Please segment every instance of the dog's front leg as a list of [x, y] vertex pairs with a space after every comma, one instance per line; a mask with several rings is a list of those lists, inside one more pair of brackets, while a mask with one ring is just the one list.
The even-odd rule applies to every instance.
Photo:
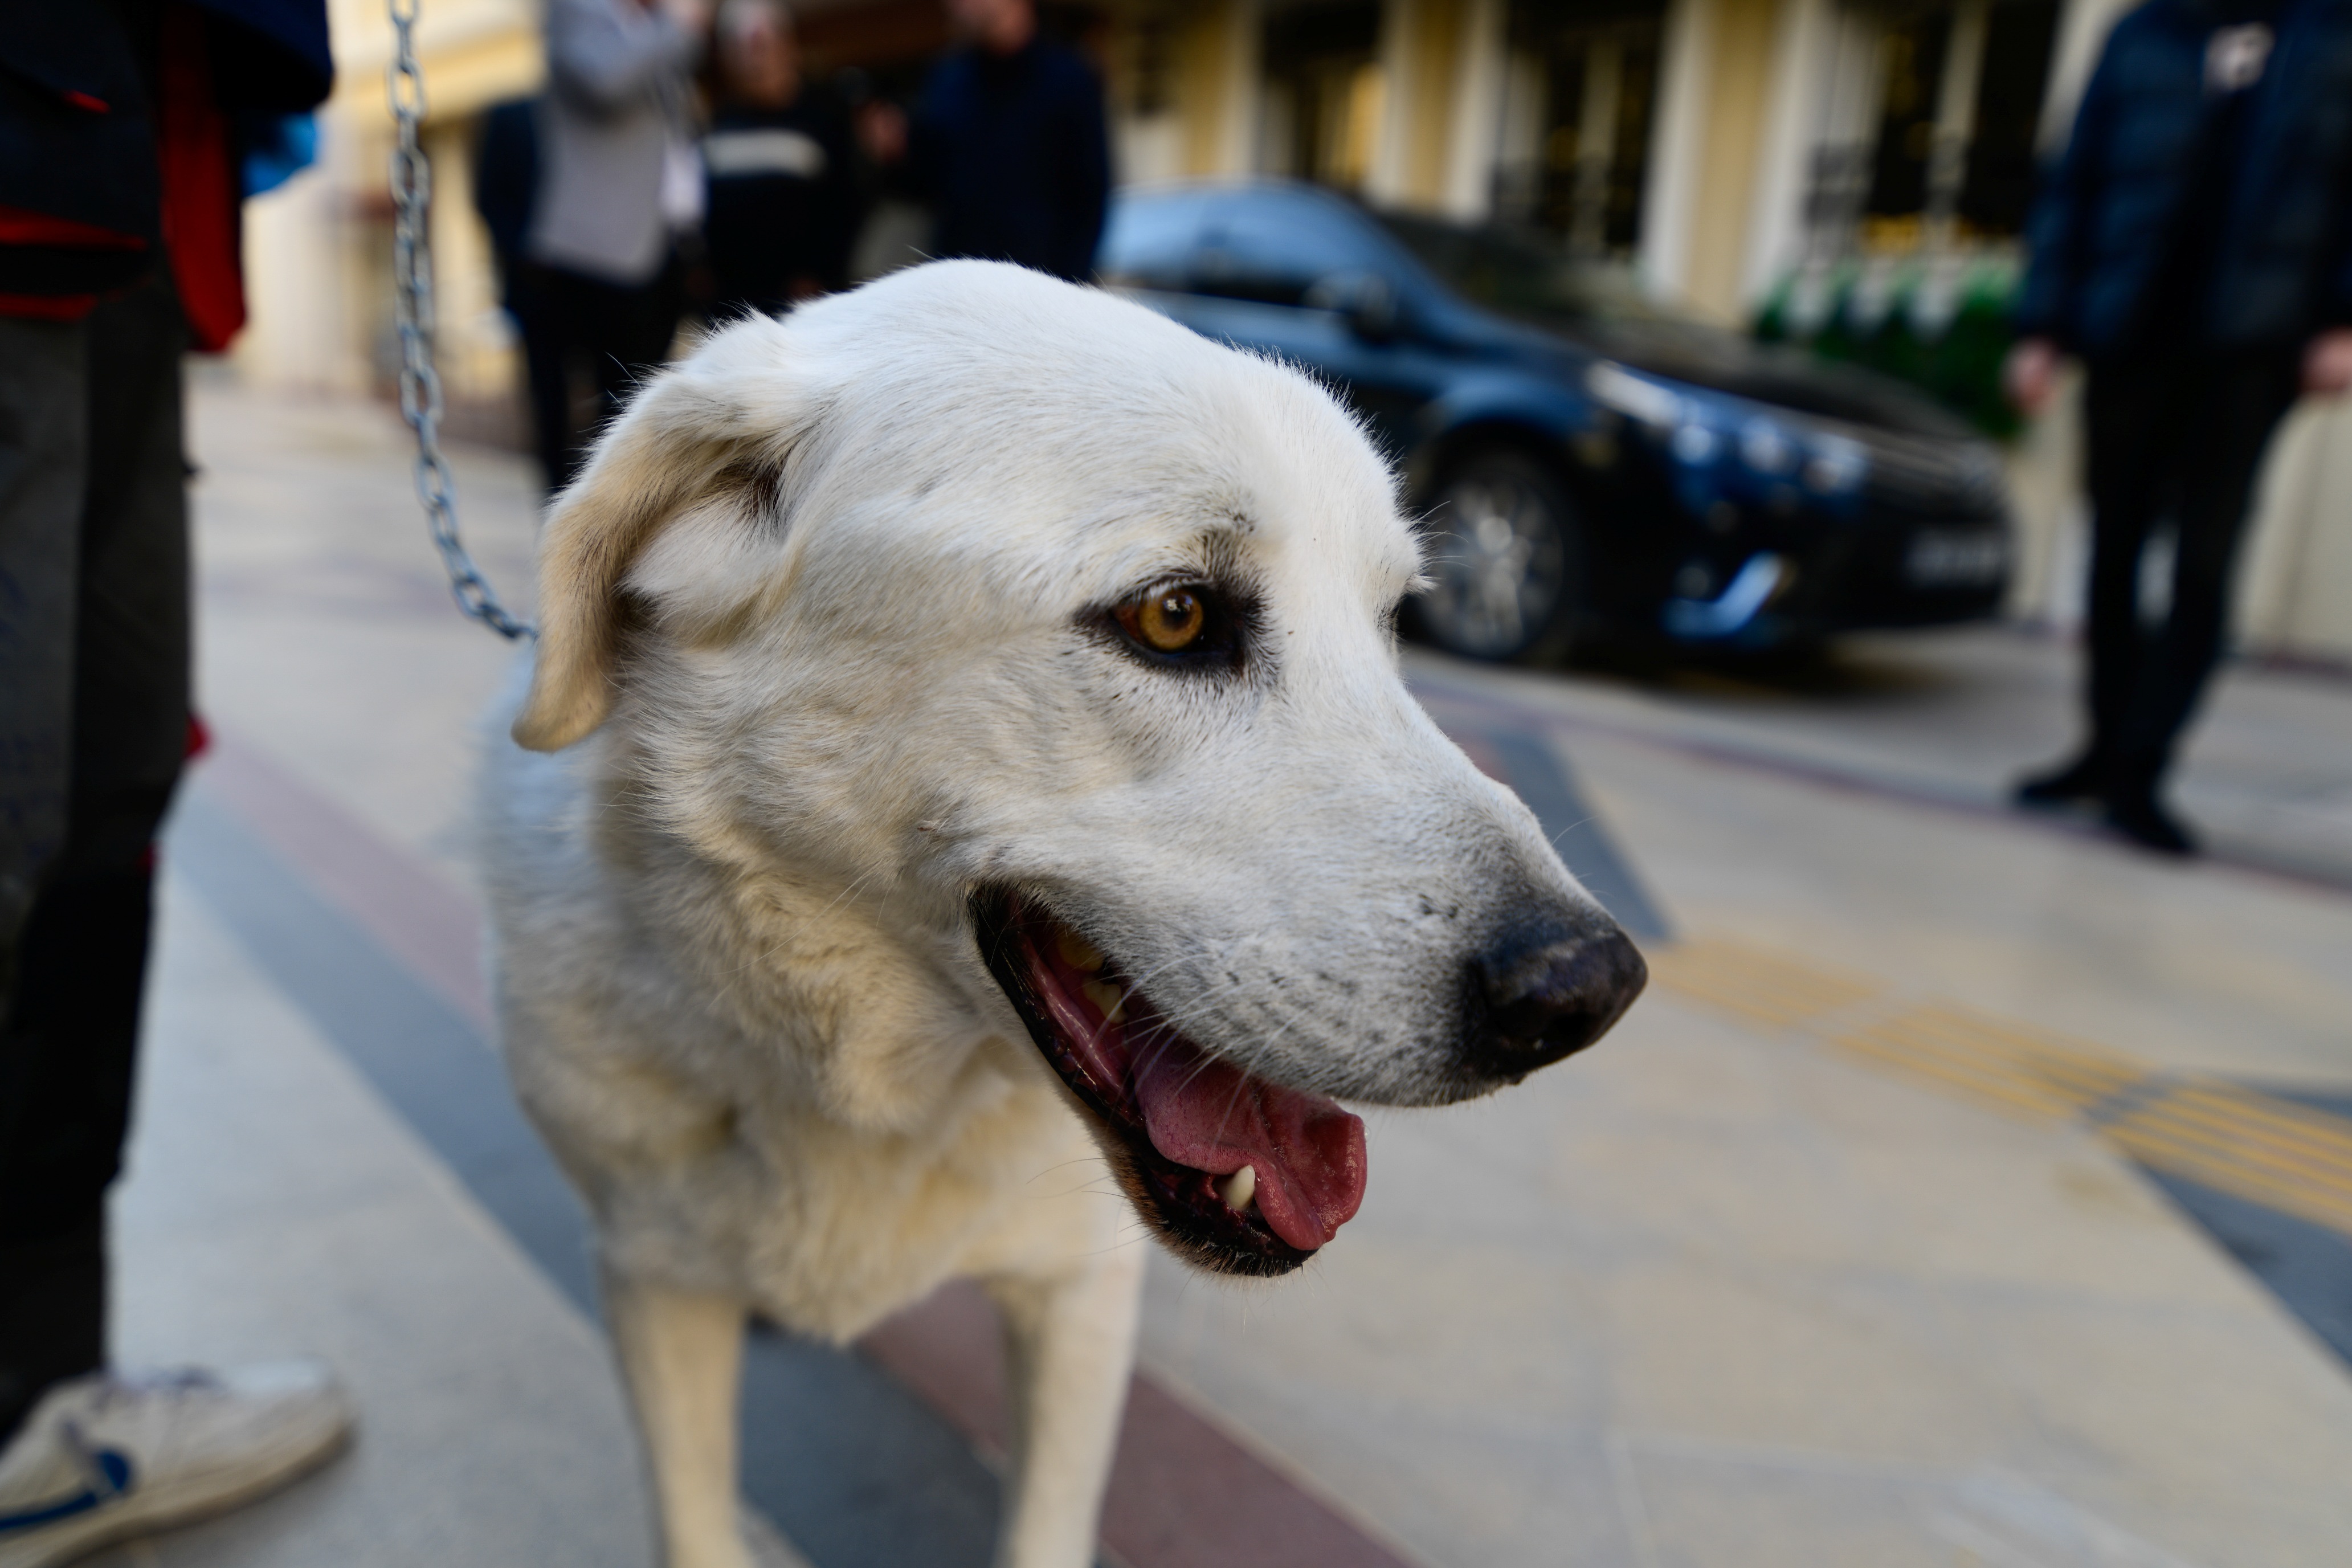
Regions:
[[644, 1444], [665, 1568], [754, 1568], [738, 1525], [737, 1425], [745, 1306], [735, 1298], [674, 1289], [605, 1270], [604, 1307]]
[[1131, 1368], [1144, 1260], [1142, 1245], [1129, 1243], [1087, 1259], [1080, 1271], [1057, 1277], [992, 1279], [987, 1284], [1004, 1318], [1013, 1432], [1013, 1468], [1007, 1511], [998, 1545], [997, 1568], [1087, 1568], [1093, 1563], [1103, 1493]]

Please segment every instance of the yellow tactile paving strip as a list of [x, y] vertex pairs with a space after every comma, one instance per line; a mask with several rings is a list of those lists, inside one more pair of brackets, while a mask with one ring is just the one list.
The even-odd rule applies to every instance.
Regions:
[[1884, 988], [1867, 976], [1836, 972], [1744, 944], [1721, 941], [1686, 941], [1646, 955], [1655, 977], [1686, 996], [1769, 1028], [1788, 1028], [1874, 996]]
[[1740, 942], [1719, 938], [1687, 941], [1647, 954], [1658, 983], [1685, 998], [1774, 1032], [1800, 1032], [1871, 1063], [2009, 1113], [2036, 1120], [2081, 1120], [2142, 1163], [2352, 1236], [2352, 1121], [2215, 1079], [2162, 1073], [2105, 1047], [1948, 1003], [1909, 998], [1868, 977]]

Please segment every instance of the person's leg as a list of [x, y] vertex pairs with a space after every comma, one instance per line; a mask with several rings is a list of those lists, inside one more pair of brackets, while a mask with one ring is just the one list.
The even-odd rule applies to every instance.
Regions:
[[2092, 546], [2085, 596], [2084, 701], [2088, 731], [2083, 749], [2073, 763], [2022, 783], [2017, 795], [2023, 804], [2045, 805], [2101, 798], [2121, 718], [2142, 668], [2146, 637], [2140, 619], [2138, 590], [2142, 557], [2172, 472], [2167, 461], [2167, 434], [2178, 424], [2181, 378], [2161, 365], [2095, 366], [2084, 389], [2084, 485], [2092, 512]]
[[331, 1456], [352, 1424], [350, 1404], [325, 1368], [303, 1363], [139, 1378], [105, 1366], [104, 1192], [117, 1173], [129, 1114], [148, 939], [154, 836], [180, 769], [188, 739], [187, 552], [180, 377], [184, 332], [173, 286], [162, 279], [96, 310], [86, 324], [87, 475], [79, 518], [79, 581], [59, 588], [72, 606], [72, 735], [67, 833], [39, 890], [23, 937], [25, 963], [0, 1058], [20, 1065], [17, 1136], [0, 1140], [0, 1226], [23, 1243], [16, 1257], [0, 1258], [0, 1282], [23, 1260], [47, 1270], [51, 1283], [9, 1327], [34, 1335], [4, 1357], [31, 1403], [0, 1438], [0, 1559], [59, 1563], [110, 1542], [221, 1510], [268, 1493]]
[[104, 1272], [102, 1237], [94, 1210], [63, 1225], [27, 1205], [52, 1111], [51, 1068], [5, 1025], [16, 1007], [18, 975], [38, 972], [44, 957], [24, 952], [26, 931], [42, 879], [62, 846], [66, 829], [72, 719], [74, 595], [87, 466], [86, 325], [0, 320], [0, 1447], [48, 1384], [92, 1367], [103, 1358]]
[[515, 281], [513, 308], [522, 336], [526, 372], [526, 388], [535, 450], [547, 492], [551, 495], [569, 480], [572, 472], [571, 363], [575, 344], [572, 320], [561, 277], [543, 266], [521, 262]]
[[2296, 395], [2296, 367], [2292, 356], [2263, 353], [2217, 358], [2199, 377], [2195, 413], [2178, 437], [2182, 479], [2175, 517], [2178, 532], [2171, 603], [2116, 725], [2109, 799], [2111, 822], [2132, 837], [2157, 847], [2184, 852], [2191, 847], [2186, 835], [2158, 805], [2158, 792], [2179, 737], [2194, 710], [2221, 651], [2234, 563], [2260, 464], [2272, 436]]
[[86, 322], [87, 477], [79, 518], [78, 587], [58, 586], [72, 605], [69, 785], [66, 836], [45, 874], [19, 940], [20, 974], [0, 1033], [15, 1088], [12, 1128], [0, 1151], [0, 1250], [24, 1249], [37, 1279], [9, 1324], [7, 1425], [15, 1425], [47, 1387], [104, 1364], [104, 1193], [117, 1173], [128, 1120], [148, 935], [153, 839], [179, 768], [188, 730], [184, 465], [180, 438], [179, 361], [184, 336], [169, 287], [159, 285], [101, 306]]
[[637, 387], [667, 361], [683, 307], [683, 268], [675, 256], [652, 281], [634, 289], [611, 288], [600, 318], [602, 330], [593, 343], [595, 377], [599, 393], [600, 427], [615, 419]]
[[[10, 986], [8, 958], [29, 912], [41, 873], [63, 842], [71, 721], [73, 595], [87, 460], [86, 324], [0, 319], [0, 1012]], [[5, 1122], [0, 1122], [0, 1149], [5, 1149]]]

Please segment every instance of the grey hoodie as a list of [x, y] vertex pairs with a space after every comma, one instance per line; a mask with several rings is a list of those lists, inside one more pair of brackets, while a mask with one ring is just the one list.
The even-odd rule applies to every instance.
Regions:
[[659, 272], [670, 251], [672, 219], [662, 208], [665, 161], [691, 147], [689, 79], [701, 42], [634, 0], [550, 0], [545, 28], [551, 85], [541, 110], [541, 184], [525, 251], [532, 259], [625, 287], [645, 283]]

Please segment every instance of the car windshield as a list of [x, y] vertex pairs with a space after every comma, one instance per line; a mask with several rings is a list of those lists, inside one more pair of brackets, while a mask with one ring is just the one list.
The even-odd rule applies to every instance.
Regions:
[[1669, 322], [1682, 321], [1643, 297], [1627, 276], [1607, 268], [1570, 258], [1533, 240], [1497, 230], [1466, 228], [1398, 214], [1378, 213], [1371, 215], [1428, 268], [1464, 297], [1497, 312], [1553, 324], [1574, 323]]

